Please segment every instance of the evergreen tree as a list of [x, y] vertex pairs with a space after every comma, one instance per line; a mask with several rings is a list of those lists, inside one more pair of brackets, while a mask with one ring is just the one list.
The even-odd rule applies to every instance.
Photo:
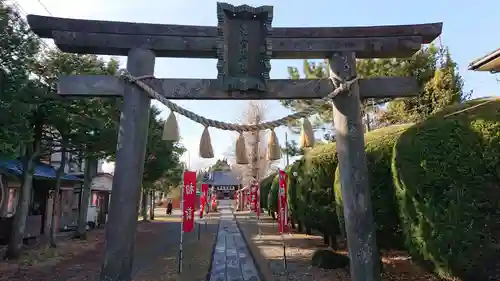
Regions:
[[39, 50], [40, 42], [36, 36], [30, 32], [29, 27], [23, 22], [18, 13], [7, 6], [2, 2], [0, 2], [0, 74], [1, 78], [0, 91], [0, 129], [0, 155], [7, 158], [17, 157], [19, 153], [19, 145], [23, 143], [30, 143], [33, 137], [32, 130], [29, 126], [28, 118], [30, 117], [30, 110], [33, 106], [25, 102], [23, 97], [30, 94], [33, 89], [37, 88], [36, 82], [30, 79], [31, 68], [35, 61]]
[[[383, 76], [410, 76], [416, 78], [420, 89], [420, 96], [413, 98], [402, 98], [393, 100], [381, 99], [363, 100], [363, 113], [375, 113], [381, 120], [371, 120], [380, 123], [390, 124], [419, 121], [433, 113], [449, 105], [461, 102], [469, 98], [470, 93], [463, 93], [463, 81], [447, 47], [431, 45], [424, 48], [409, 59], [366, 59], [357, 61], [357, 71], [360, 78]], [[304, 61], [302, 78], [311, 79], [326, 79], [328, 74], [327, 62], [315, 63]], [[331, 104], [327, 104], [320, 109], [316, 122], [316, 126], [332, 122]], [[311, 104], [311, 100], [289, 100], [281, 101], [282, 105], [294, 111], [299, 111]], [[288, 66], [289, 79], [300, 79], [301, 75], [297, 68]], [[387, 103], [387, 110], [380, 115], [380, 106]]]
[[397, 99], [388, 104], [386, 112], [383, 117], [390, 124], [409, 122], [417, 122], [424, 119], [430, 115], [452, 104], [463, 102], [470, 97], [470, 93], [463, 92], [463, 80], [458, 72], [457, 65], [453, 60], [449, 51], [446, 47], [437, 48], [432, 45], [418, 54], [412, 59], [411, 63], [407, 65], [405, 70], [415, 77], [417, 77], [421, 90], [421, 94], [417, 97], [413, 98]]

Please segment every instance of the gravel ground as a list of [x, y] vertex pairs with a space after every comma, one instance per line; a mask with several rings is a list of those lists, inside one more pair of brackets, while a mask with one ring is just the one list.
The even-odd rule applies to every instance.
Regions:
[[[52, 249], [45, 247], [34, 248], [26, 250], [21, 259], [17, 261], [6, 261], [0, 262], [0, 281], [89, 281], [97, 280], [101, 265], [104, 242], [104, 229], [99, 229], [90, 232], [86, 241], [73, 240], [68, 238], [60, 239], [58, 248]], [[158, 280], [175, 280], [173, 279], [162, 279], [152, 276], [153, 272], [165, 271], [172, 268], [177, 269], [177, 258], [179, 246], [180, 230], [180, 217], [158, 217], [154, 222], [140, 222], [137, 229], [134, 265], [133, 271], [135, 281]], [[210, 245], [210, 239], [214, 240], [218, 221], [212, 220], [206, 227], [202, 226], [200, 231], [201, 241], [206, 241], [205, 252], [209, 251], [207, 264], [210, 262], [212, 242]], [[185, 266], [197, 266], [197, 262], [190, 260], [190, 247], [200, 246], [197, 237], [197, 232], [185, 233], [184, 240], [186, 247]], [[199, 257], [193, 253], [191, 257], [195, 260]], [[165, 262], [159, 262], [160, 258]], [[208, 267], [204, 274], [208, 271]]]

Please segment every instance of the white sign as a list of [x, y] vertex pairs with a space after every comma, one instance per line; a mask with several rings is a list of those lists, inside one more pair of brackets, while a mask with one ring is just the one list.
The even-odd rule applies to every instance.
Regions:
[[193, 185], [191, 184], [189, 184], [185, 186], [185, 191], [187, 195], [192, 195], [195, 191], [195, 189]]
[[187, 220], [191, 220], [192, 215], [193, 211], [194, 210], [190, 207], [188, 207], [185, 211], [185, 219]]
[[233, 186], [217, 186], [217, 190], [222, 191], [234, 191], [235, 189], [235, 187]]

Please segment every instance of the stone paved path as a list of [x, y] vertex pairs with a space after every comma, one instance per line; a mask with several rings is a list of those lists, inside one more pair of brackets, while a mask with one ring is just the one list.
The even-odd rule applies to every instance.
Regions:
[[219, 230], [215, 249], [212, 263], [212, 267], [210, 275], [210, 281], [261, 281], [247, 246], [238, 228], [234, 217], [233, 210], [230, 204], [222, 201], [219, 206], [220, 218]]

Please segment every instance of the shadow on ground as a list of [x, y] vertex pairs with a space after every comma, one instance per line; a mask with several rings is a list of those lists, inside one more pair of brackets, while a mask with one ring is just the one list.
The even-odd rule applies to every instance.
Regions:
[[[285, 234], [284, 237], [286, 247], [287, 265], [287, 270], [284, 269], [283, 248], [283, 241], [277, 230], [277, 226], [268, 217], [264, 217], [258, 225], [255, 219], [248, 218], [248, 214], [236, 214], [240, 229], [248, 245], [257, 266], [266, 281], [290, 281], [294, 280], [309, 281], [346, 281], [350, 280], [348, 268], [329, 270], [321, 269], [311, 266], [311, 258], [316, 249], [329, 249], [323, 243], [321, 236], [300, 234], [294, 233], [293, 235]], [[384, 265], [383, 281], [409, 280], [418, 281], [438, 281], [440, 279], [426, 272], [419, 267], [412, 263], [405, 252], [397, 251], [382, 252]], [[336, 251], [339, 253], [347, 255], [346, 251]]]
[[[104, 245], [104, 229], [98, 229], [90, 232], [86, 241], [68, 239], [61, 240], [57, 249], [49, 249], [44, 247], [27, 251], [19, 261], [0, 262], [0, 281], [25, 281], [29, 280], [40, 281], [77, 281], [96, 280], [100, 272]], [[181, 225], [179, 221], [163, 221], [158, 217], [158, 221], [148, 222], [139, 222], [137, 226], [133, 274], [139, 276], [145, 271], [152, 271], [153, 264], [160, 265], [164, 271], [166, 266], [178, 268], [170, 263], [158, 264], [157, 259], [173, 258], [176, 263], [179, 246]], [[202, 225], [200, 229], [200, 241], [214, 237], [217, 230], [217, 225], [215, 221], [211, 221], [206, 227]], [[198, 233], [196, 231], [183, 235], [186, 246], [198, 241]], [[156, 278], [152, 279], [133, 279], [136, 280], [164, 280]]]

